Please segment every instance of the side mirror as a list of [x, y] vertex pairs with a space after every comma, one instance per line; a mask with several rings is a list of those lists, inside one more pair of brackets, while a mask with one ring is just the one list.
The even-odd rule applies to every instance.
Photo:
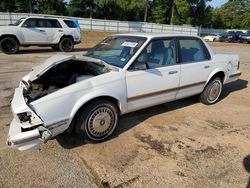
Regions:
[[28, 23], [23, 23], [21, 27], [28, 28], [30, 27], [26, 24]]
[[27, 26], [25, 23], [21, 26], [24, 27], [26, 28]]
[[147, 63], [143, 62], [138, 62], [138, 61], [134, 63], [130, 68], [130, 70], [136, 71], [137, 70], [147, 70], [148, 68], [148, 67]]

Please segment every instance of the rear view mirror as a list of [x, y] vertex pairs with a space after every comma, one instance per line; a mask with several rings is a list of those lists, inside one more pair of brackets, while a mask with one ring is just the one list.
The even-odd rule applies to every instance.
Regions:
[[25, 23], [21, 26], [27, 28], [29, 26]]

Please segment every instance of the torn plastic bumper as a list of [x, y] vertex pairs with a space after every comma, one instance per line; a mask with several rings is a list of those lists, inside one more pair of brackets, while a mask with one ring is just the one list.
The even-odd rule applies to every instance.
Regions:
[[39, 149], [42, 143], [44, 143], [49, 140], [52, 136], [52, 134], [49, 130], [42, 126], [40, 126], [32, 130], [26, 131], [22, 131], [21, 124], [22, 123], [20, 123], [14, 119], [13, 119], [11, 123], [7, 140], [7, 145], [8, 145], [21, 151]]

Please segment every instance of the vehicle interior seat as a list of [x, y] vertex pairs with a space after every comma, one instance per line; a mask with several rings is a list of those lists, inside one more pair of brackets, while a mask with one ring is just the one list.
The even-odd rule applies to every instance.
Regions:
[[150, 69], [151, 68], [156, 68], [162, 66], [164, 63], [164, 58], [166, 51], [166, 49], [162, 40], [158, 40], [153, 42], [152, 41], [152, 46], [151, 48], [152, 50], [150, 54], [149, 55], [148, 64]]
[[169, 44], [169, 46], [170, 47], [166, 48], [165, 60], [164, 61], [165, 65], [171, 65], [175, 64], [176, 59], [175, 55], [176, 56], [174, 52], [175, 47], [175, 43], [174, 40], [171, 40]]

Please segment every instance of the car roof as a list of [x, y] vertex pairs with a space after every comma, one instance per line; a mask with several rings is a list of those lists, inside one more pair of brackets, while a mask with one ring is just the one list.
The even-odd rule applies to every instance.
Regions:
[[24, 18], [32, 18], [45, 19], [60, 19], [72, 21], [72, 19], [70, 18], [54, 17], [55, 16], [28, 16], [26, 17], [21, 17]]
[[152, 38], [167, 37], [176, 37], [180, 36], [191, 37], [201, 38], [200, 37], [194, 34], [193, 35], [183, 34], [175, 34], [159, 33], [126, 33], [124, 34], [115, 34], [112, 36], [132, 36], [141, 37]]

